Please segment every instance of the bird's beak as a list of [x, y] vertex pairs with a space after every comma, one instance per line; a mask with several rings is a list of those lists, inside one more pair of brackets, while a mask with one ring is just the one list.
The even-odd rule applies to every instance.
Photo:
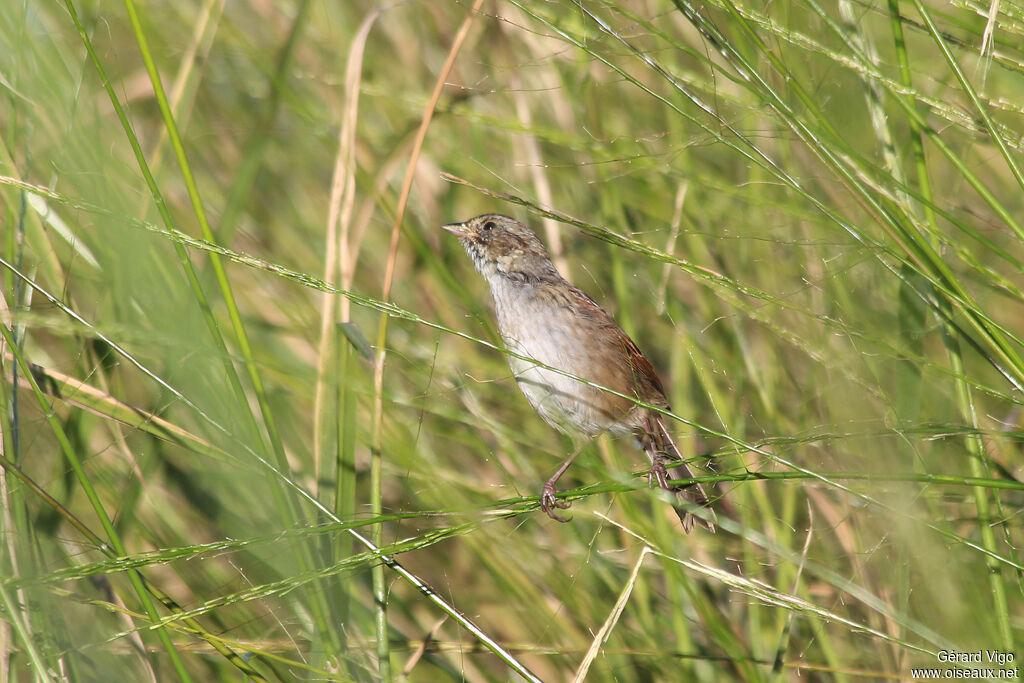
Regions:
[[463, 222], [464, 223], [454, 223], [441, 226], [441, 228], [455, 235], [461, 239], [474, 239], [477, 235], [476, 231], [470, 228], [468, 224]]

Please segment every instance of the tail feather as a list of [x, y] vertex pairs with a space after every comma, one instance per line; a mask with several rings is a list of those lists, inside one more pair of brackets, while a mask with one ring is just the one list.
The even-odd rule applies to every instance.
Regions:
[[[717, 519], [711, 507], [711, 500], [700, 483], [681, 485], [669, 484], [665, 466], [669, 464], [676, 464], [669, 473], [674, 479], [693, 478], [694, 474], [687, 465], [665, 426], [661, 415], [654, 414], [644, 420], [645, 435], [642, 440], [643, 446], [652, 464], [652, 474], [662, 489], [674, 494], [679, 503], [672, 506], [679, 517], [685, 532], [689, 533], [694, 527], [695, 523], [699, 523], [711, 532], [715, 532], [714, 523]], [[705, 507], [708, 511], [708, 519], [696, 516], [687, 510], [685, 502]]]

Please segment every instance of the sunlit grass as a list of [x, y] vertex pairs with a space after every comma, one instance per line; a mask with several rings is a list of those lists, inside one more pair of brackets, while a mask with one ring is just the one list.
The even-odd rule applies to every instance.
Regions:
[[[909, 678], [911, 666], [941, 667], [938, 650], [1014, 652], [1022, 624], [1021, 504], [1024, 181], [1019, 160], [1024, 130], [1024, 15], [1009, 3], [760, 4], [491, 2], [472, 18], [435, 107], [430, 100], [469, 4], [236, 3], [193, 2], [0, 6], [0, 191], [3, 273], [0, 679], [27, 680], [319, 679], [502, 680], [696, 680]], [[539, 490], [572, 445], [537, 418], [513, 384], [494, 329], [486, 285], [441, 224], [487, 211], [513, 214], [537, 227], [568, 277], [609, 309], [666, 379], [675, 433], [686, 456], [712, 462], [720, 532], [682, 535], [672, 512], [646, 484], [643, 457], [627, 440], [597, 439], [563, 479], [574, 520], [559, 526], [538, 511]], [[433, 114], [411, 172], [409, 168], [425, 110]]]

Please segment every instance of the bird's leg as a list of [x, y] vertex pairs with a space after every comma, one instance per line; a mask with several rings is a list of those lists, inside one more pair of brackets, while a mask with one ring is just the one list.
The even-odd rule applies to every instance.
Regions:
[[[684, 531], [690, 532], [697, 521], [714, 533], [714, 514], [710, 507], [710, 501], [702, 486], [698, 482], [682, 485], [670, 484], [666, 464], [671, 462], [679, 464], [675, 477], [693, 479], [693, 474], [659, 418], [647, 416], [643, 418], [640, 429], [637, 435], [643, 449], [652, 464], [648, 474], [649, 485], [653, 487], [655, 480], [661, 489], [675, 494], [676, 500], [673, 507], [680, 519]], [[709, 519], [693, 515], [686, 508], [687, 504], [696, 504], [707, 508]]]
[[661, 489], [668, 490], [673, 490], [668, 483], [668, 474], [664, 462], [664, 458], [656, 454], [652, 455], [649, 451], [648, 455], [651, 460], [651, 467], [648, 474], [649, 487], [653, 487], [655, 480]]
[[648, 479], [649, 487], [653, 487], [656, 481], [660, 488], [667, 490], [672, 490], [668, 483], [668, 474], [665, 465], [666, 458], [659, 452], [654, 442], [654, 432], [653, 427], [649, 418], [645, 418], [643, 422], [644, 438], [640, 439], [642, 448], [652, 464], [648, 474]]
[[554, 511], [554, 508], [563, 509], [568, 509], [571, 505], [567, 502], [561, 501], [556, 498], [557, 489], [555, 487], [556, 483], [573, 462], [582, 450], [582, 448], [576, 448], [572, 455], [565, 461], [548, 481], [543, 486], [541, 497], [541, 509], [551, 518], [557, 521], [565, 523], [569, 521], [569, 519], [560, 515]]

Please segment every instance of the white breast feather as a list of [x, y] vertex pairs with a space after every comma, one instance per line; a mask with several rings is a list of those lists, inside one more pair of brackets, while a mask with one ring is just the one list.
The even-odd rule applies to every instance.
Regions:
[[[536, 360], [541, 363], [586, 378], [588, 341], [577, 334], [572, 334], [571, 311], [535, 296], [532, 286], [509, 282], [503, 277], [490, 278], [496, 304], [496, 312], [506, 348], [513, 352]], [[608, 416], [578, 400], [567, 400], [567, 395], [577, 396], [599, 391], [595, 389], [589, 390], [577, 380], [541, 367], [531, 362], [508, 355], [509, 364], [521, 390], [543, 419], [561, 431], [568, 433], [581, 432], [587, 436], [593, 436], [612, 426]], [[532, 329], [508, 318], [509, 310], [516, 310], [519, 316], [529, 316], [536, 320], [548, 320], [548, 325]], [[516, 330], [516, 335], [506, 334], [509, 329]]]

